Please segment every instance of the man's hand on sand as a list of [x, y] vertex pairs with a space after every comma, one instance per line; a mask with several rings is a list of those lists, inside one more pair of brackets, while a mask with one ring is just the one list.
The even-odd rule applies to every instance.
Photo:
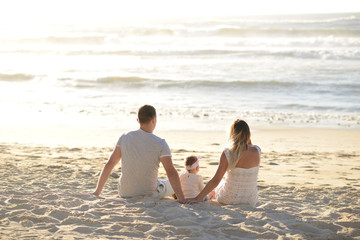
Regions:
[[181, 199], [183, 200], [177, 199], [177, 202], [182, 203], [180, 204], [184, 204], [186, 199]]

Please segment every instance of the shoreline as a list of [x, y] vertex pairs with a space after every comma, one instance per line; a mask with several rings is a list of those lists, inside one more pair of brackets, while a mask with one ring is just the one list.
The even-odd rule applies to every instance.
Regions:
[[[360, 143], [357, 142], [360, 137], [360, 129], [311, 128], [307, 127], [280, 127], [256, 126], [251, 128], [252, 140], [253, 143], [268, 151], [286, 151], [290, 150], [325, 151], [335, 152], [333, 151], [356, 152], [360, 151]], [[103, 147], [113, 147], [120, 136], [126, 132], [138, 129], [138, 126], [132, 129], [97, 129], [66, 127], [18, 127], [0, 126], [0, 143], [23, 144], [36, 145], [74, 147], [86, 147], [90, 146]], [[225, 145], [228, 135], [227, 130], [220, 131], [188, 130], [159, 130], [155, 129], [154, 134], [166, 140], [171, 148], [182, 148], [192, 150], [201, 150], [222, 149]]]

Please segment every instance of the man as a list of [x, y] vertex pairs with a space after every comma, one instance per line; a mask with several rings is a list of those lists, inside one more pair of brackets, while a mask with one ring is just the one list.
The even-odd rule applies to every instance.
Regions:
[[[105, 165], [100, 175], [94, 195], [100, 195], [103, 188], [112, 170], [121, 159], [121, 168], [122, 172], [119, 181], [119, 193], [121, 197], [150, 196], [157, 196], [161, 199], [166, 193], [170, 194], [175, 193], [179, 202], [183, 202], [184, 198], [180, 182], [178, 173], [173, 165], [170, 150], [165, 140], [158, 137], [153, 134], [157, 121], [155, 107], [148, 105], [143, 105], [138, 112], [138, 121], [141, 129], [124, 134], [120, 137], [114, 150], [108, 161]], [[162, 164], [168, 177], [170, 184], [157, 180], [160, 161]]]

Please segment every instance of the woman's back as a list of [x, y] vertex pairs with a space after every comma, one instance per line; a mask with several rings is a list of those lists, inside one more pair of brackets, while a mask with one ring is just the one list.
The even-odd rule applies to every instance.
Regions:
[[[219, 187], [216, 192], [216, 199], [220, 202], [226, 204], [249, 204], [253, 206], [256, 204], [258, 198], [257, 189], [257, 179], [259, 168], [260, 158], [260, 154], [261, 150], [258, 146], [250, 145], [246, 151], [244, 151], [239, 160], [236, 164], [235, 167], [227, 172], [224, 180], [221, 182]], [[230, 158], [230, 154], [228, 150], [225, 150], [224, 152], [228, 162]]]
[[240, 158], [235, 166], [235, 168], [246, 168], [244, 169], [255, 167], [259, 165], [260, 161], [260, 151], [257, 149], [260, 147], [252, 145], [248, 145], [248, 149], [242, 153]]

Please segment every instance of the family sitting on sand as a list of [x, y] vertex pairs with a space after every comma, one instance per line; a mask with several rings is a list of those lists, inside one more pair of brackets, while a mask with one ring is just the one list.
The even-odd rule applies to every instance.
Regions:
[[[138, 121], [141, 129], [121, 135], [108, 161], [103, 168], [99, 178], [94, 194], [99, 196], [113, 168], [121, 161], [121, 174], [118, 187], [120, 196], [126, 198], [140, 196], [152, 196], [158, 198], [173, 196], [179, 203], [195, 203], [214, 198], [219, 202], [225, 204], [248, 204], [254, 206], [258, 200], [257, 185], [257, 177], [259, 169], [261, 151], [259, 147], [251, 144], [250, 135], [250, 129], [246, 122], [242, 120], [235, 120], [231, 127], [229, 139], [231, 143], [231, 147], [223, 151], [221, 155], [217, 171], [211, 180], [204, 186], [202, 178], [199, 174], [199, 158], [195, 156], [188, 156], [185, 162], [186, 172], [179, 176], [173, 164], [170, 150], [168, 145], [165, 140], [160, 138], [153, 134], [157, 121], [155, 107], [148, 105], [143, 105], [138, 112]], [[168, 179], [158, 179], [158, 172], [160, 161], [166, 172]]]

